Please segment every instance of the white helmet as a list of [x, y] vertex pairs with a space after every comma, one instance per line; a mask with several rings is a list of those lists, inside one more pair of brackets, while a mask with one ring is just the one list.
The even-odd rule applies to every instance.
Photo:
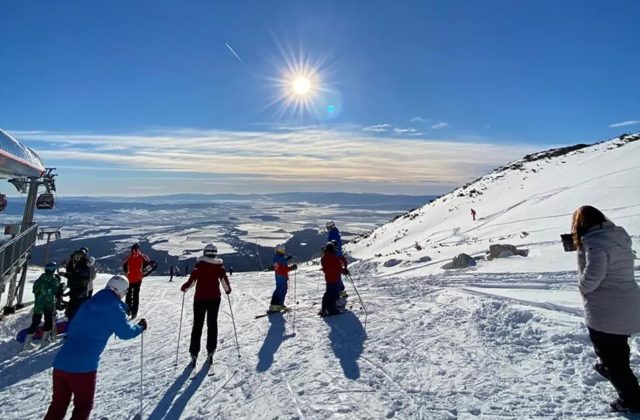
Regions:
[[208, 256], [214, 257], [217, 256], [218, 250], [216, 246], [212, 244], [207, 244], [204, 249], [203, 254], [203, 255]]
[[335, 223], [332, 221], [328, 221], [326, 224], [326, 228], [327, 230], [331, 230], [331, 229], [335, 228]]
[[124, 276], [116, 275], [110, 278], [106, 284], [105, 289], [111, 290], [117, 294], [120, 298], [124, 297], [129, 287], [129, 282]]
[[285, 251], [285, 246], [282, 244], [277, 244], [275, 248], [276, 253], [283, 254], [287, 251]]

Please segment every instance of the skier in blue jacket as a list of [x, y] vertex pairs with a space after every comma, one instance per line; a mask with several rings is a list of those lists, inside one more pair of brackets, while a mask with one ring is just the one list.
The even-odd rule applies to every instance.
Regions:
[[72, 395], [74, 400], [72, 419], [88, 419], [93, 406], [97, 372], [100, 356], [112, 334], [122, 339], [131, 339], [141, 334], [147, 327], [146, 319], [142, 319], [136, 324], [128, 323], [126, 313], [127, 307], [122, 301], [129, 286], [128, 280], [122, 276], [114, 276], [107, 283], [104, 290], [97, 293], [89, 300], [82, 304], [69, 327], [66, 340], [53, 361], [53, 398], [44, 420], [64, 420]]
[[[343, 256], [342, 249], [342, 242], [339, 229], [338, 229], [333, 221], [328, 221], [326, 224], [326, 228], [328, 233], [328, 237], [327, 242], [333, 243], [335, 248], [335, 254], [338, 258]], [[345, 289], [344, 283], [340, 274], [339, 275], [338, 281], [340, 293], [340, 297], [344, 299], [348, 298], [348, 294]]]

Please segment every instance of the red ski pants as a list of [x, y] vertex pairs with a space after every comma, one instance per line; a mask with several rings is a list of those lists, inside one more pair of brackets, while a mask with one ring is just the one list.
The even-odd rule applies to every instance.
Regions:
[[53, 394], [52, 401], [46, 414], [43, 420], [63, 420], [73, 395], [74, 405], [71, 420], [85, 420], [89, 419], [93, 404], [96, 382], [96, 371], [84, 373], [74, 373], [53, 369]]

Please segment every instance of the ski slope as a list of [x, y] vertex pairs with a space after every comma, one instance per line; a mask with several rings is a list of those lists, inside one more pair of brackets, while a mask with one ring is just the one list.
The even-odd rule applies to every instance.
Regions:
[[[324, 286], [317, 262], [304, 263], [295, 278], [296, 294], [291, 286], [286, 303], [296, 309], [289, 314], [253, 319], [267, 308], [274, 284], [273, 273], [241, 273], [232, 275], [231, 305], [237, 329], [241, 358], [237, 354], [228, 301], [222, 302], [219, 320], [219, 344], [212, 378], [202, 373], [189, 380], [187, 349], [192, 317], [192, 292], [188, 292], [182, 334], [177, 340], [182, 294], [179, 289], [183, 277], [169, 284], [167, 277], [149, 277], [143, 281], [140, 314], [150, 322], [144, 341], [144, 419], [453, 419], [616, 418], [606, 404], [616, 397], [613, 388], [590, 368], [595, 358], [584, 324], [575, 268], [575, 254], [564, 253], [558, 235], [569, 230], [571, 211], [586, 202], [599, 207], [632, 235], [637, 252], [640, 238], [640, 143], [614, 140], [549, 159], [516, 162], [374, 231], [349, 249], [358, 260], [350, 268], [368, 313], [365, 333], [365, 313], [349, 283], [351, 313], [323, 319], [316, 316]], [[51, 399], [51, 364], [58, 345], [23, 356], [12, 336], [29, 323], [28, 308], [0, 322], [0, 419], [41, 419]], [[139, 411], [140, 339], [125, 342], [112, 337], [101, 359], [93, 418], [130, 419]], [[530, 249], [530, 256], [478, 261], [477, 267], [444, 271], [440, 266], [462, 251], [480, 257], [492, 243], [509, 243]], [[631, 365], [640, 373], [639, 338], [633, 338]], [[476, 208], [480, 220], [472, 222], [469, 209]], [[178, 341], [180, 345], [178, 366], [174, 366]], [[100, 274], [96, 288], [110, 276]], [[384, 266], [391, 259], [401, 260], [397, 265]], [[640, 281], [640, 263], [635, 275]]]

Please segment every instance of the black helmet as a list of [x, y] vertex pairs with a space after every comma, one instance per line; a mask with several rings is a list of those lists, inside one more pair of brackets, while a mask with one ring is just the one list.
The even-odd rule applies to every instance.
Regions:
[[332, 242], [327, 242], [324, 249], [329, 252], [335, 252], [335, 244]]
[[85, 254], [88, 254], [89, 253], [89, 249], [86, 247], [81, 247], [80, 250], [82, 252]]
[[138, 243], [134, 243], [131, 248], [131, 250], [140, 249], [140, 245]]

